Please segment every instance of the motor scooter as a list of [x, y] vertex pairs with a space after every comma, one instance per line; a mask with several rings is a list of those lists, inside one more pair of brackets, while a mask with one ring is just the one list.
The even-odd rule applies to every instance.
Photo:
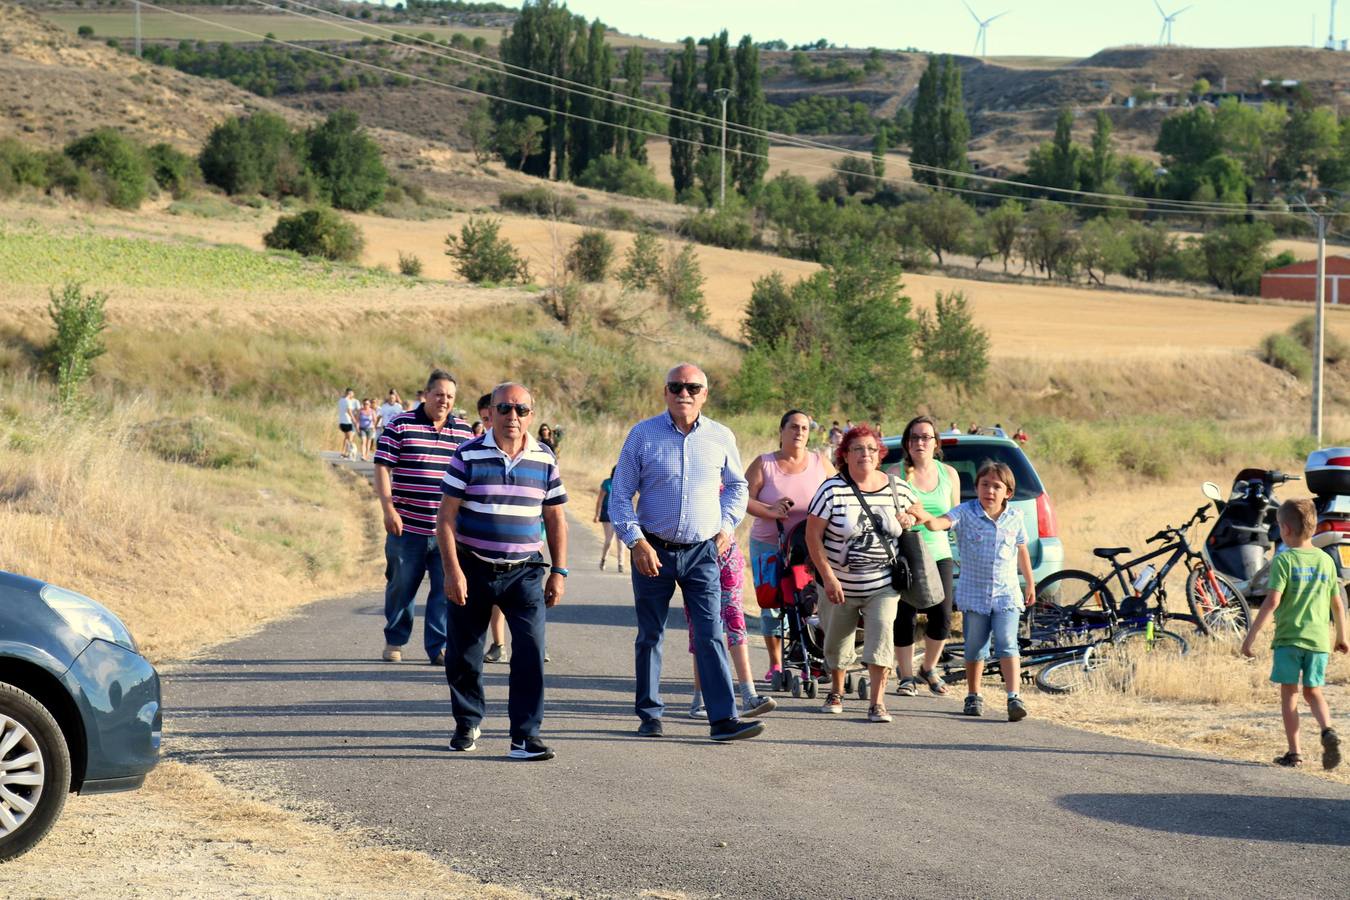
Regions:
[[1223, 498], [1217, 486], [1207, 482], [1204, 488], [1205, 494], [1214, 502], [1219, 514], [1204, 543], [1203, 553], [1213, 567], [1233, 580], [1252, 605], [1260, 604], [1266, 594], [1270, 561], [1280, 542], [1277, 512], [1280, 502], [1275, 495], [1275, 488], [1300, 477], [1273, 470], [1246, 468], [1237, 473], [1227, 500]]
[[1317, 524], [1312, 541], [1313, 545], [1328, 552], [1336, 566], [1339, 580], [1343, 586], [1350, 582], [1350, 448], [1333, 447], [1312, 451], [1305, 465], [1305, 475], [1318, 515]]

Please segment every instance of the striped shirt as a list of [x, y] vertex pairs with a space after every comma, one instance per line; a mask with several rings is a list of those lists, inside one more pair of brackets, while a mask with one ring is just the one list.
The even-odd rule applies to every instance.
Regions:
[[734, 435], [727, 427], [704, 416], [698, 417], [687, 435], [679, 429], [668, 412], [639, 422], [631, 429], [623, 445], [612, 482], [609, 504], [610, 518], [617, 536], [627, 546], [632, 547], [646, 532], [674, 543], [699, 543], [715, 537], [720, 531], [732, 532], [745, 516], [748, 490]]
[[1027, 544], [1027, 533], [1022, 512], [1010, 505], [996, 520], [991, 519], [977, 500], [969, 500], [946, 513], [957, 533], [957, 545], [960, 558], [960, 576], [957, 580], [954, 602], [961, 611], [988, 614], [995, 610], [1022, 608], [1023, 593], [1019, 586], [1017, 569], [1018, 547]]
[[899, 524], [895, 498], [899, 498], [901, 514], [918, 501], [909, 485], [901, 479], [891, 478], [895, 493], [888, 485], [877, 491], [862, 491], [871, 513], [882, 521], [886, 536], [879, 538], [871, 517], [865, 513], [852, 487], [840, 474], [824, 480], [810, 503], [809, 515], [825, 520], [823, 543], [827, 560], [847, 597], [864, 598], [891, 585], [891, 553], [896, 551], [896, 541], [903, 530]]
[[436, 517], [442, 497], [440, 482], [457, 447], [473, 435], [466, 421], [450, 415], [439, 432], [421, 406], [414, 410], [397, 415], [385, 425], [377, 444], [373, 463], [390, 468], [393, 505], [403, 519], [405, 533], [434, 536]]
[[444, 495], [462, 500], [454, 527], [456, 541], [478, 557], [495, 562], [520, 562], [539, 554], [543, 546], [542, 514], [544, 506], [563, 504], [567, 499], [555, 458], [551, 450], [527, 434], [525, 449], [515, 458], [508, 457], [497, 445], [490, 430], [458, 447], [440, 484]]

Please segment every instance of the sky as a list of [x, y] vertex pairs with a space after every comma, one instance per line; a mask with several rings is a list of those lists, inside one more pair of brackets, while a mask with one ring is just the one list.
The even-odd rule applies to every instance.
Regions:
[[[727, 29], [733, 41], [748, 32], [758, 41], [782, 38], [792, 45], [824, 38], [840, 46], [898, 49], [913, 47], [928, 51], [972, 54], [978, 27], [960, 0], [567, 0], [572, 11], [630, 33], [671, 41], [691, 35], [697, 38]], [[1088, 56], [1104, 47], [1158, 43], [1162, 19], [1151, 0], [967, 0], [983, 19], [1007, 10], [1008, 14], [989, 26], [988, 55]], [[1313, 40], [1313, 20], [1316, 16], [1316, 43], [1320, 46], [1327, 38], [1330, 0], [1198, 0], [1174, 21], [1174, 43], [1192, 46], [1221, 47], [1309, 45]], [[1350, 37], [1350, 3], [1339, 4], [1337, 38]], [[1189, 0], [1158, 0], [1168, 12], [1187, 6]]]

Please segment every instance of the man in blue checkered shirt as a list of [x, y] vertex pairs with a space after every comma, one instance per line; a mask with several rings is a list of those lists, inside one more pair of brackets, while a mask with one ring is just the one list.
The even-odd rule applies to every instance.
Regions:
[[616, 535], [632, 550], [632, 578], [638, 627], [635, 644], [636, 690], [635, 711], [640, 719], [639, 737], [661, 737], [664, 706], [659, 693], [664, 628], [674, 588], [679, 585], [692, 627], [695, 662], [704, 695], [713, 741], [724, 741], [754, 737], [763, 731], [763, 723], [738, 719], [720, 613], [721, 580], [719, 558], [745, 514], [748, 491], [733, 433], [724, 426], [700, 414], [708, 395], [706, 374], [693, 364], [680, 364], [668, 372], [664, 392], [667, 412], [635, 424], [624, 442], [612, 481], [610, 515]]

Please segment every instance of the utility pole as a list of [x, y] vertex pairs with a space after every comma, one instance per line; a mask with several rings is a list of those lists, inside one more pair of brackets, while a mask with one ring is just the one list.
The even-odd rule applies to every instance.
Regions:
[[1320, 447], [1322, 440], [1323, 383], [1325, 316], [1325, 248], [1327, 225], [1327, 216], [1321, 211], [1314, 212], [1317, 232], [1316, 301], [1315, 323], [1312, 414], [1311, 431], [1316, 442]]
[[140, 59], [142, 55], [141, 32], [141, 8], [139, 0], [134, 0], [134, 48], [136, 57]]
[[715, 96], [721, 101], [722, 114], [720, 160], [720, 179], [719, 208], [725, 205], [725, 193], [726, 173], [725, 169], [727, 134], [727, 105], [729, 99], [734, 93], [728, 88], [719, 88], [714, 91]]

